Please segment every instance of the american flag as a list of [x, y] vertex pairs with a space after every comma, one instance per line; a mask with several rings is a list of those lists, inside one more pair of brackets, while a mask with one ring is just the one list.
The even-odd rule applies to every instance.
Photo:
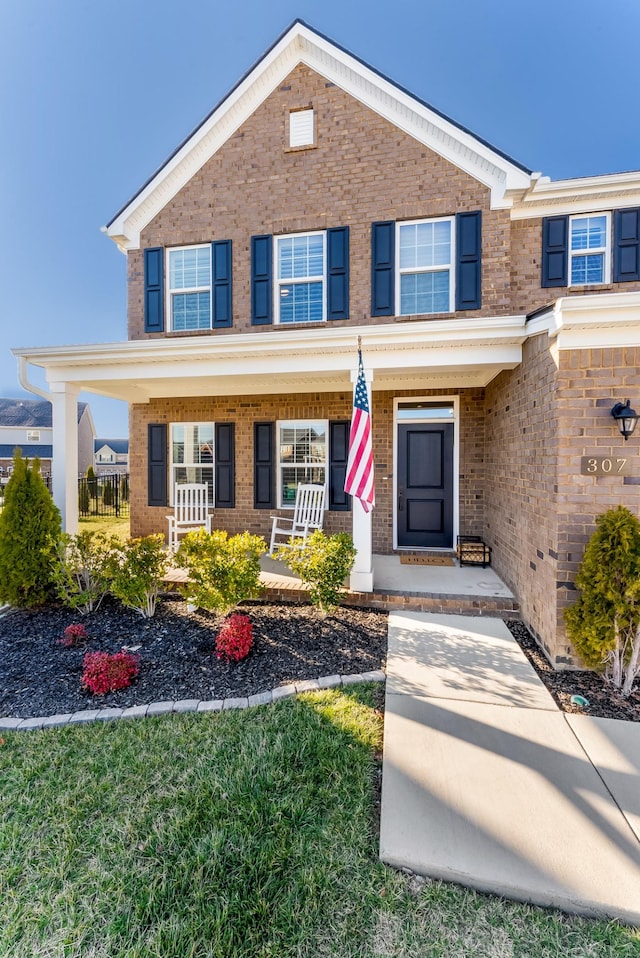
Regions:
[[366, 514], [373, 508], [375, 501], [372, 439], [371, 434], [371, 420], [361, 351], [359, 348], [358, 353], [359, 364], [357, 380], [354, 393], [353, 411], [349, 441], [349, 449], [346, 476], [344, 489], [346, 493], [359, 499]]

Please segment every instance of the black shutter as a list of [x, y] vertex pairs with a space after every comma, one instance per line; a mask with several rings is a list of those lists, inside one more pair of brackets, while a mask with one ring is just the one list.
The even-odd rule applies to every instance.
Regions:
[[372, 248], [371, 252], [372, 276], [371, 316], [394, 315], [395, 309], [394, 295], [395, 285], [395, 221], [377, 222], [372, 224]]
[[275, 508], [275, 455], [274, 442], [275, 424], [271, 422], [255, 422], [254, 427], [254, 508]]
[[569, 221], [568, 216], [543, 217], [542, 226], [542, 280], [541, 284], [543, 288], [567, 286], [568, 268], [568, 237]]
[[232, 240], [213, 241], [211, 250], [212, 264], [212, 328], [232, 327]]
[[164, 251], [161, 247], [144, 249], [144, 326], [145, 332], [164, 332], [164, 284], [163, 273]]
[[150, 423], [148, 427], [148, 506], [167, 506], [167, 425]]
[[273, 243], [271, 235], [251, 236], [251, 321], [253, 325], [264, 325], [272, 323], [272, 251]]
[[327, 320], [333, 320], [348, 319], [349, 315], [349, 227], [327, 229]]
[[328, 508], [333, 511], [349, 511], [351, 507], [351, 498], [344, 490], [348, 457], [348, 450], [350, 427], [350, 421], [330, 421], [329, 426], [329, 470], [328, 493]]
[[481, 268], [482, 246], [481, 211], [460, 213], [456, 214], [456, 310], [472, 310], [481, 308]]
[[215, 508], [235, 508], [235, 423], [215, 423], [215, 447], [214, 451], [215, 459]]
[[618, 283], [636, 281], [640, 280], [640, 207], [614, 211], [613, 282]]

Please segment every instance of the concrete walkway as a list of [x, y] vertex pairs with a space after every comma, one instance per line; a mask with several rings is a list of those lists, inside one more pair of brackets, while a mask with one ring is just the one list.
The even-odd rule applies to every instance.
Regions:
[[385, 717], [380, 856], [387, 863], [511, 898], [585, 914], [612, 917], [640, 926], [640, 724], [561, 713], [501, 619], [408, 613], [390, 614]]

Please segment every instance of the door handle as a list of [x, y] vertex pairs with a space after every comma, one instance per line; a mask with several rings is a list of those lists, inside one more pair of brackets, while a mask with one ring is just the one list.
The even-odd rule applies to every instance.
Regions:
[[398, 512], [402, 512], [404, 509], [404, 495], [401, 491], [398, 495], [398, 505], [397, 503]]

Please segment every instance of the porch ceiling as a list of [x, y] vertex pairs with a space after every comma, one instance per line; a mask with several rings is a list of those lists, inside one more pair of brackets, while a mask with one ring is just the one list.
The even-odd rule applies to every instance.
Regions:
[[29, 364], [44, 368], [47, 384], [68, 383], [78, 386], [82, 391], [142, 404], [153, 399], [211, 395], [265, 395], [279, 393], [333, 392], [351, 389], [351, 375], [357, 364], [357, 338], [361, 335], [365, 369], [373, 373], [373, 390], [390, 390], [486, 386], [502, 369], [514, 368], [521, 360], [521, 345], [526, 337], [524, 316], [474, 320], [395, 323], [376, 326], [300, 329], [274, 329], [264, 332], [160, 339], [91, 345], [19, 349], [12, 350], [24, 368]]

